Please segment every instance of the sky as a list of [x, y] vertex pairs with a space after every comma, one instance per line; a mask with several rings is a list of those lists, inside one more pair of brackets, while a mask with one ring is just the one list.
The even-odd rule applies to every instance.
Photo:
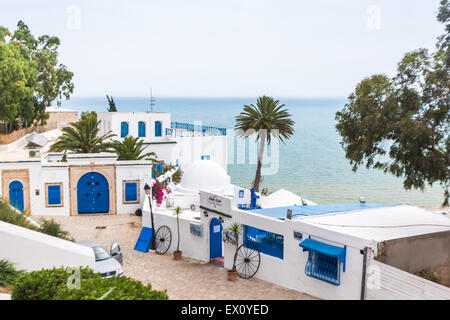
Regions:
[[74, 72], [75, 90], [73, 96], [148, 96], [151, 87], [155, 96], [184, 97], [252, 97], [266, 94], [281, 97], [347, 97], [361, 79], [376, 73], [394, 74], [397, 64], [405, 53], [422, 47], [433, 49], [437, 36], [443, 32], [443, 26], [435, 20], [440, 0], [220, 0], [131, 0], [127, 1], [109, 0], [2, 0], [0, 12], [0, 25], [14, 30], [19, 20], [24, 20], [35, 36], [46, 34], [58, 36], [61, 41], [59, 60]]

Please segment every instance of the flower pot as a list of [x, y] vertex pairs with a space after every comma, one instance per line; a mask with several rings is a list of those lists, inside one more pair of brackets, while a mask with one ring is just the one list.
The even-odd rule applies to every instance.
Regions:
[[230, 281], [235, 281], [237, 277], [237, 272], [236, 270], [232, 271], [234, 270], [228, 270], [227, 273], [229, 282]]
[[182, 251], [174, 251], [173, 254], [174, 260], [181, 260], [182, 256]]

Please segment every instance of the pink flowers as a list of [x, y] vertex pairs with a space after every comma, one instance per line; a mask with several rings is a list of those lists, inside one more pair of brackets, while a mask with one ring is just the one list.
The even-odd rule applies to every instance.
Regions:
[[152, 187], [153, 189], [153, 198], [156, 202], [156, 204], [158, 207], [162, 204], [164, 197], [164, 195], [170, 194], [170, 190], [158, 181], [155, 181]]

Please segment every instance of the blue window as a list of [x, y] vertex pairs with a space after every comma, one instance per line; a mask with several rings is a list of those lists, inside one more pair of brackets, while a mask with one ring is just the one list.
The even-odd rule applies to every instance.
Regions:
[[270, 232], [253, 227], [244, 225], [244, 235], [243, 239], [245, 244], [245, 246], [257, 249], [259, 252], [278, 258], [283, 259], [284, 253], [284, 236]]
[[302, 241], [299, 246], [303, 248], [303, 251], [308, 251], [308, 259], [305, 268], [305, 274], [316, 279], [338, 286], [340, 285], [340, 264], [343, 263], [343, 270], [345, 273], [346, 246], [340, 247], [331, 245], [308, 238]]
[[160, 121], [156, 121], [155, 124], [155, 136], [157, 137], [162, 136], [162, 125]]
[[129, 131], [129, 126], [127, 122], [121, 122], [121, 137], [124, 138], [128, 135]]
[[201, 160], [210, 160], [210, 155], [202, 155], [201, 158]]
[[154, 179], [158, 176], [162, 174], [163, 170], [163, 164], [161, 163], [156, 163], [158, 164], [154, 164], [153, 167], [154, 167], [152, 171], [152, 178]]
[[61, 184], [48, 184], [47, 187], [47, 205], [50, 206], [62, 206], [62, 189]]
[[139, 121], [138, 126], [138, 136], [141, 137], [145, 137], [146, 135], [146, 126], [145, 122], [141, 121]]
[[244, 198], [244, 190], [239, 190], [239, 198]]
[[136, 181], [124, 181], [124, 202], [127, 203], [135, 203], [139, 202], [138, 186], [138, 182]]

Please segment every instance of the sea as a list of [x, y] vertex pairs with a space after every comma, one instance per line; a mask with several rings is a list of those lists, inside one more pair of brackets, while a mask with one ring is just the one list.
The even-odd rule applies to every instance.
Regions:
[[[340, 98], [277, 98], [285, 105], [295, 122], [295, 134], [284, 143], [274, 144], [267, 151], [267, 162], [264, 166], [265, 172], [261, 186], [272, 192], [284, 188], [318, 204], [357, 203], [362, 196], [367, 203], [392, 204], [407, 204], [427, 206], [440, 205], [443, 201], [443, 189], [440, 185], [427, 186], [424, 191], [418, 190], [405, 191], [401, 179], [374, 169], [369, 170], [363, 167], [353, 172], [340, 143], [341, 139], [335, 128], [336, 123], [335, 114], [345, 106], [346, 99]], [[200, 122], [205, 125], [227, 128], [229, 133], [233, 131], [236, 116], [241, 112], [244, 105], [256, 103], [256, 98], [182, 98], [158, 97], [153, 107], [154, 111], [171, 113], [173, 121], [188, 123]], [[229, 151], [228, 172], [233, 184], [249, 188], [255, 175], [256, 163], [250, 153], [243, 159], [238, 157], [238, 144], [243, 142], [231, 135], [229, 139]], [[61, 102], [63, 107], [81, 111], [107, 111], [108, 105], [106, 97], [73, 97], [69, 100]], [[114, 97], [118, 111], [150, 111], [150, 97]], [[247, 150], [253, 150], [249, 145], [254, 143], [252, 138], [247, 144]]]

